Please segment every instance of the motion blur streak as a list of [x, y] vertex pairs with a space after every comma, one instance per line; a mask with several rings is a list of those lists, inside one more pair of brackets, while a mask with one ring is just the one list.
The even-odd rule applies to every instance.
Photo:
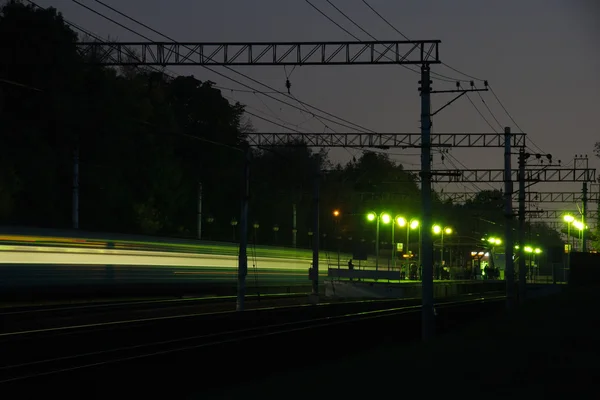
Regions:
[[[54, 235], [18, 234], [3, 232], [0, 236], [0, 291], [6, 298], [34, 295], [44, 299], [48, 295], [83, 293], [100, 291], [108, 293], [147, 295], [181, 292], [230, 294], [226, 288], [234, 288], [238, 264], [236, 243], [209, 242], [135, 237], [117, 237], [113, 239], [105, 237], [74, 237]], [[285, 287], [309, 285], [308, 273], [312, 255], [311, 250], [268, 247], [258, 247], [249, 254], [250, 284], [257, 288], [281, 286]], [[329, 265], [326, 253], [320, 262], [322, 266]], [[321, 268], [320, 275], [327, 276], [327, 268]]]
[[[20, 246], [12, 246], [0, 245], [0, 264], [45, 264], [74, 265], [132, 265], [155, 266], [223, 267], [237, 267], [237, 257], [233, 256], [197, 254], [153, 251], [110, 249], [98, 249], [62, 247]], [[259, 261], [260, 269], [298, 269], [307, 270], [309, 266], [306, 260], [261, 257]]]

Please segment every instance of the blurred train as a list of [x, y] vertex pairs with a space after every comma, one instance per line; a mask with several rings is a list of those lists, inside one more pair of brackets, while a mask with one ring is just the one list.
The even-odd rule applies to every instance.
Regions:
[[[17, 235], [0, 234], [0, 296], [11, 299], [16, 296], [25, 298], [44, 297], [51, 295], [100, 294], [128, 296], [170, 294], [212, 294], [217, 295], [234, 294], [237, 282], [238, 250], [234, 243], [229, 244], [187, 241], [152, 242], [47, 236]], [[312, 262], [310, 250], [301, 249], [255, 248], [251, 246], [248, 250], [248, 266], [247, 285], [250, 292], [291, 291], [311, 285], [307, 274]], [[323, 252], [320, 261], [320, 276], [325, 277], [331, 261]]]

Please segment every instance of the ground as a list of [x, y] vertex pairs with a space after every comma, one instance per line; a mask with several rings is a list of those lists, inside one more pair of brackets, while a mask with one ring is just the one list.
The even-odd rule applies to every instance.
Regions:
[[[355, 353], [335, 362], [329, 362], [327, 354], [318, 354], [323, 362], [313, 368], [276, 375], [246, 386], [220, 392], [223, 398], [234, 398], [243, 393], [246, 397], [293, 398], [321, 397], [333, 395], [337, 398], [377, 398], [384, 395], [455, 396], [470, 397], [476, 395], [492, 398], [531, 398], [556, 397], [562, 394], [581, 398], [596, 397], [594, 387], [600, 349], [599, 322], [600, 292], [593, 288], [569, 289], [560, 294], [547, 297], [531, 299], [512, 314], [483, 318], [476, 323], [437, 338], [432, 343], [380, 347], [366, 352]], [[338, 353], [346, 350], [337, 348], [331, 351]]]

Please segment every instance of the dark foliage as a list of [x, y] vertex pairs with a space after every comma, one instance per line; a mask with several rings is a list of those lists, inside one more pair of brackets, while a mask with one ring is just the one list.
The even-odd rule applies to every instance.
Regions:
[[[0, 80], [0, 223], [43, 227], [66, 228], [71, 226], [73, 160], [76, 150], [80, 158], [80, 225], [81, 229], [195, 237], [197, 227], [198, 184], [203, 184], [204, 235], [212, 240], [231, 240], [236, 234], [231, 222], [239, 219], [241, 176], [243, 158], [240, 150], [252, 128], [250, 122], [244, 118], [244, 105], [230, 104], [211, 83], [191, 76], [172, 78], [160, 72], [136, 68], [115, 69], [92, 66], [76, 51], [77, 34], [70, 29], [55, 9], [41, 10], [10, 0], [0, 11]], [[321, 180], [321, 230], [331, 238], [341, 236], [349, 249], [359, 239], [372, 240], [374, 226], [366, 223], [365, 214], [373, 210], [418, 217], [420, 206], [419, 189], [413, 178], [385, 155], [369, 152], [345, 166], [332, 166], [325, 151], [315, 152], [298, 142], [298, 147], [254, 150], [253, 154], [251, 188], [250, 227], [257, 223], [258, 242], [290, 245], [292, 237], [294, 204], [297, 211], [298, 246], [309, 245], [312, 188], [315, 165], [328, 170]], [[482, 192], [476, 200], [465, 205], [435, 202], [436, 222], [451, 225], [465, 237], [475, 237], [496, 230], [503, 224], [502, 201], [497, 192]], [[342, 211], [338, 220], [332, 216], [333, 208]], [[542, 228], [545, 236], [553, 237], [553, 233]]]

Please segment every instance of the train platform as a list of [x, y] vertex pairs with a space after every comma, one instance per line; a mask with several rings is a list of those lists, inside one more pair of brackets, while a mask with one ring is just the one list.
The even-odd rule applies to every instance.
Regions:
[[[438, 337], [430, 344], [414, 343], [407, 345], [385, 346], [360, 352], [360, 332], [356, 332], [356, 349], [348, 349], [348, 355], [334, 361], [325, 354], [319, 354], [320, 363], [311, 368], [271, 376], [262, 380], [221, 392], [222, 398], [235, 398], [239, 396], [269, 398], [329, 398], [364, 398], [406, 394], [424, 396], [436, 395], [470, 397], [483, 394], [487, 398], [536, 398], [568, 396], [586, 398], [594, 391], [596, 382], [593, 378], [600, 354], [600, 336], [596, 333], [600, 322], [600, 295], [597, 288], [570, 290], [566, 289], [557, 294], [530, 298], [527, 303], [512, 314], [484, 318], [473, 324]], [[345, 350], [340, 348], [335, 348], [336, 354]]]

